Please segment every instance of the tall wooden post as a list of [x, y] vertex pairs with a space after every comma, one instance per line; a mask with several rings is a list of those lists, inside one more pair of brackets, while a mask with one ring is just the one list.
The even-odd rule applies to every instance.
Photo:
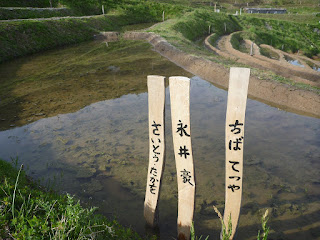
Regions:
[[172, 125], [173, 143], [175, 155], [178, 187], [178, 217], [177, 221], [178, 225], [178, 239], [181, 240], [185, 239], [189, 240], [190, 236], [190, 230], [193, 220], [195, 196], [195, 180], [191, 140], [190, 117], [190, 79], [185, 77], [170, 77], [169, 80], [170, 92]]
[[104, 15], [105, 14], [104, 5], [102, 5], [102, 14]]
[[165, 151], [164, 120], [165, 94], [165, 77], [159, 76], [154, 76], [150, 75], [152, 76], [148, 76], [148, 98], [149, 120], [149, 161], [147, 182], [145, 199], [144, 206], [144, 216], [148, 225], [152, 227], [157, 226], [157, 205], [159, 196], [161, 180], [162, 175], [163, 171]]
[[162, 16], [162, 20], [164, 23], [165, 19], [165, 11], [163, 11]]
[[225, 143], [226, 149], [226, 160], [225, 165], [226, 169], [225, 182], [225, 199], [224, 222], [225, 226], [228, 227], [228, 220], [231, 219], [232, 225], [232, 235], [230, 239], [233, 239], [237, 226], [240, 213], [242, 194], [243, 164], [244, 131], [245, 111], [246, 107], [248, 87], [250, 74], [250, 68], [238, 68], [232, 67], [230, 70], [227, 110], [226, 119], [226, 129], [225, 127], [226, 135]]

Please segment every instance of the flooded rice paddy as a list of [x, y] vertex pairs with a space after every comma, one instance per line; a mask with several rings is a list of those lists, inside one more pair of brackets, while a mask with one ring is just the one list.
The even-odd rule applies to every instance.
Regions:
[[[86, 204], [98, 206], [100, 212], [111, 218], [115, 216], [123, 225], [130, 226], [141, 234], [157, 234], [160, 239], [170, 239], [176, 236], [177, 198], [176, 174], [172, 142], [169, 93], [166, 88], [166, 161], [159, 204], [160, 218], [159, 228], [156, 232], [146, 228], [143, 216], [143, 202], [147, 180], [148, 154], [148, 98], [146, 81], [148, 73], [168, 76], [181, 75], [191, 77], [191, 127], [196, 179], [196, 208], [194, 221], [197, 235], [210, 235], [210, 239], [219, 239], [220, 222], [212, 207], [213, 204], [223, 211], [224, 205], [224, 138], [227, 92], [198, 77], [191, 75], [158, 55], [147, 43], [127, 41], [112, 43], [107, 48], [103, 42], [92, 42], [36, 55], [1, 65], [0, 114], [1, 121], [0, 142], [0, 158], [10, 161], [11, 157], [18, 157], [20, 162], [26, 164], [29, 175], [44, 182], [54, 182], [55, 189], [77, 195]], [[248, 99], [246, 117], [244, 152], [244, 180], [242, 208], [237, 239], [255, 239], [260, 228], [260, 219], [266, 208], [270, 210], [271, 239], [320, 239], [320, 120], [282, 111], [259, 102]]]
[[287, 55], [284, 55], [285, 60], [289, 63], [293, 65], [301, 67], [305, 67], [300, 61], [292, 58]]

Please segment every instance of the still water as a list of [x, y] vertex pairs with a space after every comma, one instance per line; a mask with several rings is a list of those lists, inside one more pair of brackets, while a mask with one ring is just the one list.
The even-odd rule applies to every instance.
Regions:
[[[160, 222], [158, 231], [153, 232], [146, 228], [143, 216], [143, 202], [147, 179], [148, 155], [148, 95], [146, 91], [146, 74], [139, 92], [132, 92], [131, 86], [125, 93], [96, 102], [71, 113], [61, 114], [41, 119], [30, 124], [0, 132], [0, 157], [9, 161], [11, 157], [19, 156], [19, 161], [27, 166], [29, 175], [45, 182], [50, 180], [58, 190], [77, 195], [84, 203], [98, 206], [100, 212], [111, 218], [115, 216], [123, 225], [130, 226], [142, 235], [150, 233], [158, 235], [160, 239], [171, 239], [176, 236], [177, 200], [177, 191], [176, 174], [172, 142], [169, 93], [166, 88], [166, 161], [159, 204]], [[248, 99], [246, 116], [244, 152], [244, 173], [243, 200], [237, 239], [255, 239], [260, 226], [260, 219], [266, 208], [270, 211], [269, 223], [271, 230], [270, 239], [316, 239], [320, 237], [320, 120], [285, 112], [256, 101]], [[194, 221], [197, 235], [210, 235], [210, 239], [219, 239], [220, 222], [212, 207], [214, 204], [222, 212], [224, 207], [224, 134], [227, 99], [227, 92], [194, 75], [191, 80], [191, 127], [196, 179], [196, 208]], [[121, 80], [121, 74], [107, 81]], [[159, 64], [159, 69], [165, 71], [163, 64]], [[114, 76], [114, 71], [110, 70], [107, 74]], [[122, 88], [126, 88], [124, 82]]]

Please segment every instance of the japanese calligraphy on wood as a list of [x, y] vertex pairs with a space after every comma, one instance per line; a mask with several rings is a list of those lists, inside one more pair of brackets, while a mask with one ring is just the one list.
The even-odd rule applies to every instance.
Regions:
[[173, 144], [175, 155], [176, 167], [177, 171], [178, 193], [178, 239], [190, 239], [190, 228], [192, 224], [194, 211], [195, 191], [194, 169], [191, 142], [190, 119], [190, 79], [185, 77], [170, 77], [169, 79], [172, 123]]
[[230, 239], [234, 237], [240, 213], [242, 193], [243, 163], [244, 130], [245, 113], [247, 98], [248, 86], [250, 74], [250, 68], [231, 68], [230, 73], [228, 95], [228, 99], [226, 119], [226, 161], [225, 200], [224, 221], [226, 228], [230, 217], [232, 224], [232, 235]]
[[161, 178], [163, 170], [165, 150], [164, 125], [164, 118], [165, 96], [165, 77], [159, 76], [148, 76], [148, 98], [149, 120], [149, 161], [147, 182], [145, 199], [144, 206], [144, 216], [147, 223], [152, 227], [156, 226], [157, 204], [159, 196]]

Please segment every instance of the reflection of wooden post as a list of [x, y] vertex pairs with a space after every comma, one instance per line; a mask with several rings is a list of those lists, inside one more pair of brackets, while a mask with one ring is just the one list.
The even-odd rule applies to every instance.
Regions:
[[248, 86], [250, 73], [250, 69], [246, 68], [231, 68], [230, 73], [228, 95], [228, 99], [226, 121], [226, 164], [225, 197], [224, 224], [228, 227], [228, 220], [231, 215], [232, 229], [232, 235], [230, 239], [233, 239], [237, 226], [240, 212], [242, 193], [243, 161], [244, 131], [245, 112], [246, 106]]
[[191, 143], [190, 120], [190, 79], [185, 77], [170, 77], [169, 80], [170, 90], [171, 110], [173, 141], [175, 156], [177, 174], [178, 190], [178, 239], [190, 239], [190, 228], [192, 224], [194, 211], [195, 191], [194, 169]]
[[164, 125], [164, 117], [165, 95], [165, 77], [159, 76], [148, 76], [148, 97], [149, 119], [149, 162], [147, 182], [146, 191], [144, 206], [144, 216], [148, 225], [152, 227], [156, 226], [157, 205], [160, 189], [161, 178], [163, 170], [165, 150]]

